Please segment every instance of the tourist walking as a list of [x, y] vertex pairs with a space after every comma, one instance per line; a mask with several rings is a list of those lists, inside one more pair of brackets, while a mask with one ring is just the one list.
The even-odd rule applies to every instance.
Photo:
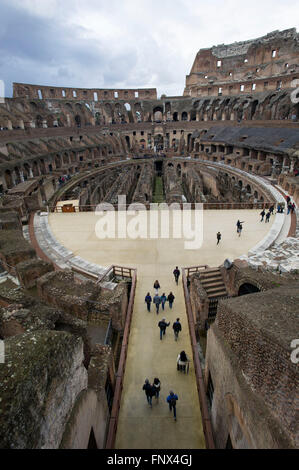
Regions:
[[270, 214], [273, 215], [274, 211], [274, 205], [272, 205], [269, 209]]
[[159, 321], [158, 325], [160, 329], [160, 339], [161, 341], [166, 332], [166, 328], [170, 325], [170, 321], [169, 323], [166, 323], [166, 318], [164, 318], [160, 321]]
[[177, 265], [174, 271], [173, 272], [173, 276], [174, 274], [176, 284], [178, 285], [178, 282], [180, 274], [180, 270], [179, 270]]
[[271, 214], [270, 212], [267, 212], [266, 216], [265, 223], [269, 222], [269, 221]]
[[147, 397], [147, 401], [149, 404], [151, 408], [152, 406], [152, 398], [155, 394], [155, 392], [152, 385], [150, 383], [148, 379], [145, 379], [145, 382], [143, 386], [143, 390], [145, 391], [146, 399]]
[[240, 238], [242, 230], [243, 227], [241, 223], [240, 223], [237, 229], [237, 234], [238, 232]]
[[167, 298], [165, 294], [164, 292], [160, 298], [162, 307], [163, 312], [164, 311], [166, 300], [167, 302]]
[[263, 210], [260, 214], [262, 218], [261, 217], [261, 221], [262, 223], [265, 215], [266, 214], [264, 208]]
[[180, 319], [178, 318], [177, 317], [176, 322], [173, 323], [174, 337], [176, 342], [178, 339], [179, 332], [182, 330], [181, 322], [180, 324]]
[[291, 206], [291, 211], [293, 214], [296, 207], [295, 204], [294, 202]]
[[287, 215], [289, 215], [292, 209], [292, 205], [290, 202], [287, 207], [288, 209]]
[[178, 396], [172, 390], [171, 392], [170, 390], [169, 395], [166, 400], [169, 405], [169, 409], [171, 412], [173, 408], [174, 418], [175, 422], [176, 420], [176, 401], [178, 400]]
[[186, 367], [188, 364], [188, 368], [187, 373], [189, 369], [189, 359], [186, 354], [185, 351], [180, 351], [182, 352], [178, 354], [177, 361], [177, 370], [186, 372], [187, 367]]
[[153, 384], [153, 388], [155, 392], [155, 396], [157, 400], [159, 398], [159, 394], [161, 389], [161, 383], [159, 379], [157, 378], [155, 378]]
[[243, 222], [245, 221], [241, 222], [238, 220], [236, 225], [237, 227], [237, 234], [238, 232], [239, 234], [238, 229], [241, 225], [241, 224], [245, 223]]
[[156, 294], [153, 299], [153, 302], [156, 306], [156, 312], [158, 315], [159, 311], [159, 306], [161, 302], [161, 299], [159, 295], [157, 294]]
[[150, 313], [151, 301], [152, 303], [152, 297], [151, 297], [149, 292], [148, 292], [145, 298], [145, 301], [147, 305], [147, 309]]
[[153, 286], [156, 291], [156, 294], [158, 294], [158, 291], [160, 287], [159, 281], [157, 280], [156, 280]]
[[218, 245], [221, 239], [221, 234], [219, 231], [216, 236], [217, 236], [217, 245]]
[[175, 297], [171, 291], [167, 298], [167, 301], [169, 302], [169, 306], [172, 310], [172, 307]]

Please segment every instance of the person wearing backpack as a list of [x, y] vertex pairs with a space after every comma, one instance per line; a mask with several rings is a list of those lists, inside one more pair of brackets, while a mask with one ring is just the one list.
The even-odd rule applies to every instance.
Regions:
[[178, 400], [178, 396], [172, 391], [171, 392], [170, 390], [169, 395], [166, 400], [169, 405], [169, 409], [171, 412], [173, 408], [174, 418], [175, 422], [176, 420], [176, 401]]
[[145, 382], [143, 386], [143, 389], [145, 392], [146, 397], [148, 402], [150, 406], [151, 408], [152, 406], [152, 397], [155, 396], [155, 392], [154, 388], [150, 383], [148, 379], [145, 379]]
[[177, 318], [175, 323], [174, 321], [173, 325], [174, 335], [175, 341], [177, 341], [179, 333], [182, 329], [181, 324], [179, 320], [181, 319]]

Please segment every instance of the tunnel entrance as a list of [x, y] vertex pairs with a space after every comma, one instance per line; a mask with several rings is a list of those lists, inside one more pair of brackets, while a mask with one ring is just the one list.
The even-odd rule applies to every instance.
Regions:
[[245, 283], [241, 285], [238, 292], [238, 296], [240, 296], [249, 294], [257, 292], [260, 292], [260, 289], [256, 286], [252, 284], [248, 283]]
[[162, 176], [163, 164], [163, 162], [161, 161], [155, 161], [155, 169], [157, 176]]

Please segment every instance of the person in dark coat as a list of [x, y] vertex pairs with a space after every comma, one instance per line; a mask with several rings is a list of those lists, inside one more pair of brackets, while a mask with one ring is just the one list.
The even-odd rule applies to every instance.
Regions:
[[261, 217], [261, 221], [262, 223], [265, 215], [266, 214], [264, 208], [263, 210], [260, 214], [262, 218]]
[[170, 325], [170, 321], [169, 323], [166, 323], [166, 319], [164, 317], [158, 324], [158, 325], [160, 329], [160, 340], [162, 340], [163, 334], [164, 336], [166, 332], [166, 328]]
[[219, 231], [216, 236], [217, 236], [217, 245], [218, 245], [221, 239], [221, 234]]
[[271, 214], [270, 212], [267, 212], [266, 216], [265, 223], [269, 222], [269, 221]]
[[176, 320], [177, 321], [173, 323], [174, 336], [176, 341], [177, 341], [179, 333], [182, 329], [181, 324], [179, 320], [181, 319], [177, 318]]
[[169, 302], [169, 306], [171, 309], [175, 298], [175, 297], [171, 291], [167, 298], [167, 301]]
[[148, 292], [145, 298], [145, 301], [147, 305], [147, 309], [150, 313], [151, 301], [152, 303], [152, 297], [151, 297], [149, 292]]
[[155, 392], [152, 385], [150, 383], [148, 379], [146, 379], [144, 385], [143, 384], [143, 389], [145, 392], [146, 397], [148, 402], [150, 406], [151, 408], [152, 406], [152, 398], [155, 394]]
[[173, 276], [174, 274], [176, 284], [178, 285], [178, 282], [180, 274], [180, 270], [179, 270], [177, 265], [174, 271], [173, 272]]

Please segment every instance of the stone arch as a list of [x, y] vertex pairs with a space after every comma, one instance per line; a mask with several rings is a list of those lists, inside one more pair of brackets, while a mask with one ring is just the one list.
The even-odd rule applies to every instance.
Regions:
[[243, 279], [238, 289], [238, 296], [241, 296], [250, 294], [258, 292], [262, 291], [260, 289], [260, 288], [251, 281], [252, 280], [245, 282], [244, 281]]
[[187, 121], [188, 119], [188, 114], [185, 110], [183, 113], [182, 111], [182, 117], [180, 118], [184, 121]]

